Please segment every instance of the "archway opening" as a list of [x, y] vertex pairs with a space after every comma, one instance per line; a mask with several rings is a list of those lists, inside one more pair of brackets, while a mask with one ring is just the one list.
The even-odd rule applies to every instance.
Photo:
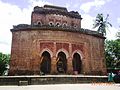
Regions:
[[57, 71], [60, 73], [66, 73], [67, 69], [67, 61], [65, 53], [61, 51], [61, 52], [58, 53], [57, 62]]
[[77, 53], [76, 52], [73, 56], [73, 62], [72, 60], [73, 67], [73, 71], [76, 72], [78, 73], [76, 74], [80, 74], [81, 73], [82, 63], [80, 55]]
[[49, 74], [51, 70], [51, 57], [49, 53], [49, 52], [46, 51], [42, 53], [42, 56], [40, 61], [41, 61], [40, 65], [41, 63], [40, 67], [40, 71], [44, 74]]

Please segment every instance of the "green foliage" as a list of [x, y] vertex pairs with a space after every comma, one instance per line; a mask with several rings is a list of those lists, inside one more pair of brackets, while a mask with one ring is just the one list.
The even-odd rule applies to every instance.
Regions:
[[108, 19], [109, 15], [107, 15], [107, 16], [104, 20], [104, 18], [103, 14], [98, 14], [96, 17], [95, 21], [93, 25], [93, 28], [97, 28], [98, 26], [98, 32], [104, 34], [102, 35], [106, 35], [106, 31], [110, 25], [112, 28], [112, 24], [108, 22]]
[[120, 38], [120, 31], [118, 31], [116, 35], [119, 40]]
[[108, 68], [120, 68], [120, 39], [116, 39], [118, 40], [108, 40], [110, 41], [106, 40], [105, 45], [105, 52], [106, 60], [106, 64]]
[[9, 64], [10, 56], [9, 54], [4, 54], [0, 52], [0, 76], [3, 75], [4, 75], [5, 71], [9, 68], [7, 68]]

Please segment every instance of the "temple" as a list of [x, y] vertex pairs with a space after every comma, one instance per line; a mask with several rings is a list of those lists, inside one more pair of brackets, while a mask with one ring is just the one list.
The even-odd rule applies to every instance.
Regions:
[[43, 7], [36, 6], [33, 11], [31, 15], [31, 25], [25, 24], [20, 24], [16, 26], [13, 26], [13, 29], [11, 29], [12, 35], [12, 40], [11, 55], [10, 66], [9, 75], [50, 75], [59, 75], [64, 74], [71, 75], [75, 74], [92, 75], [106, 75], [105, 55], [104, 54], [104, 43], [105, 37], [101, 34], [95, 31], [90, 30], [81, 28], [81, 20], [82, 20], [81, 16], [78, 12], [72, 11], [69, 12], [66, 8], [62, 7], [48, 5], [44, 5]]

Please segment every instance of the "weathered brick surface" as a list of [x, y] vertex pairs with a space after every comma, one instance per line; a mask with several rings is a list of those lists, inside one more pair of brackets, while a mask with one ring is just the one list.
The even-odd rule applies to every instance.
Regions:
[[67, 16], [54, 14], [49, 14], [43, 15], [45, 14], [40, 14], [32, 13], [32, 17], [31, 21], [32, 19], [31, 23], [34, 24], [36, 24], [36, 26], [38, 22], [41, 22], [42, 25], [49, 25], [49, 22], [53, 22], [53, 23], [55, 27], [58, 22], [61, 24], [59, 25], [63, 25], [65, 23], [68, 25], [66, 26], [71, 26], [77, 28], [81, 28], [81, 20], [80, 19], [72, 18], [71, 18]]
[[[74, 53], [78, 53], [79, 54], [82, 62], [81, 67], [81, 74], [89, 74], [102, 75], [106, 74], [105, 58], [104, 53], [104, 40], [105, 38], [98, 33], [97, 32], [84, 29], [81, 29], [81, 15], [78, 13], [73, 11], [68, 13], [67, 9], [58, 7], [50, 6], [48, 4], [47, 8], [45, 7], [39, 7], [37, 6], [32, 13], [31, 18], [31, 25], [21, 24], [17, 26], [13, 26], [15, 27], [11, 30], [12, 32], [12, 46], [11, 51], [10, 70], [9, 75], [21, 75], [40, 74], [40, 70], [42, 55], [44, 51], [46, 51], [50, 54], [51, 60], [51, 73], [49, 74], [58, 74], [58, 72], [56, 68], [56, 62], [58, 58], [57, 54], [61, 51], [65, 53], [67, 61], [67, 73], [65, 74], [74, 74], [72, 62]], [[56, 26], [56, 25], [59, 21], [60, 26]], [[54, 23], [51, 27], [50, 22]], [[66, 23], [66, 27], [63, 27], [65, 23]]]
[[[65, 31], [61, 31], [43, 30], [30, 30], [26, 31], [23, 31], [13, 32], [13, 36], [11, 53], [10, 68], [10, 75], [16, 75], [20, 73], [27, 74], [39, 74], [40, 68], [40, 54], [43, 49], [46, 50], [50, 50], [48, 51], [50, 54], [52, 59], [52, 55], [56, 55], [54, 56], [55, 58], [57, 53], [61, 48], [61, 50], [63, 49], [67, 51], [68, 52], [68, 56], [72, 58], [73, 52], [75, 51], [79, 53], [80, 53], [82, 60], [82, 74], [106, 74], [104, 59], [104, 39], [98, 37], [82, 34], [78, 33], [74, 33]], [[69, 49], [73, 50], [71, 51], [72, 55], [70, 54]], [[74, 71], [70, 71], [72, 75], [73, 72]], [[54, 52], [53, 50], [55, 49], [56, 51]], [[67, 53], [63, 51], [66, 55]], [[71, 46], [68, 45], [72, 44], [71, 45]], [[68, 63], [70, 62], [68, 61], [67, 61]], [[55, 42], [55, 46], [54, 44]], [[55, 64], [54, 66], [56, 66]], [[49, 52], [50, 51], [52, 52]]]

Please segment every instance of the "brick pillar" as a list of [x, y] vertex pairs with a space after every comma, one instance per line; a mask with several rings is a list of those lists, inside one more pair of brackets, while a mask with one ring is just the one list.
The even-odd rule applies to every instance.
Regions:
[[56, 59], [57, 58], [56, 55], [56, 42], [54, 42], [53, 55], [53, 57], [51, 59], [51, 74], [56, 74], [57, 72]]
[[67, 60], [67, 73], [69, 74], [73, 74], [73, 70], [72, 61], [72, 46], [70, 42], [69, 45], [69, 55], [70, 55]]
[[51, 62], [51, 74], [56, 74], [57, 72], [56, 62], [56, 58], [57, 57], [53, 56]]
[[68, 57], [67, 62], [67, 73], [69, 74], [73, 74], [73, 68], [72, 61], [72, 57]]

